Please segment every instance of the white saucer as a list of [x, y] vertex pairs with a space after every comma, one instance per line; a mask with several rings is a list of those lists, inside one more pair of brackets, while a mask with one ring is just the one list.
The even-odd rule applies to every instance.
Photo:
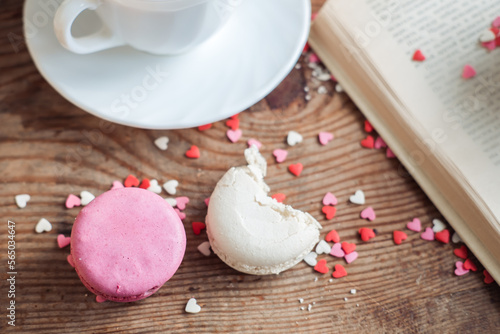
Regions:
[[[277, 86], [291, 70], [299, 57], [308, 36], [310, 20], [310, 0], [252, 0], [244, 1], [220, 32], [195, 50], [179, 56], [157, 56], [137, 51], [129, 47], [121, 47], [87, 55], [77, 55], [66, 50], [57, 41], [52, 27], [53, 8], [41, 9], [38, 0], [26, 0], [24, 10], [24, 26], [28, 49], [40, 73], [62, 96], [80, 108], [106, 120], [130, 126], [153, 129], [167, 129], [193, 127], [221, 120], [246, 109], [263, 98]], [[156, 81], [149, 73], [158, 69], [169, 74], [166, 78], [160, 76]], [[83, 26], [93, 26], [94, 22], [83, 22]], [[78, 20], [86, 20], [87, 15]], [[127, 103], [125, 95], [130, 96]]]

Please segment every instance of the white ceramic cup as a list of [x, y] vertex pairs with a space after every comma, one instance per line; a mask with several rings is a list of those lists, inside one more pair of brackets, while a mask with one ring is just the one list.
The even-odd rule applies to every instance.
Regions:
[[[183, 53], [202, 43], [213, 35], [220, 29], [243, 0], [65, 0], [58, 9], [54, 18], [54, 29], [58, 40], [67, 49], [75, 53], [84, 54], [91, 53], [123, 45], [129, 45], [136, 49], [155, 54], [167, 55]], [[81, 13], [87, 9], [95, 11], [102, 22], [102, 29], [92, 34], [81, 37], [73, 37], [71, 30], [72, 24]]]

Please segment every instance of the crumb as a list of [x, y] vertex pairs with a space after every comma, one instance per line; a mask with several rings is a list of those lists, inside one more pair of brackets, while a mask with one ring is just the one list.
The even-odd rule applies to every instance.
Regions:
[[306, 102], [307, 101], [311, 100], [311, 95], [307, 94], [305, 97]]
[[356, 292], [356, 289], [351, 289], [350, 292], [352, 294], [356, 294], [357, 290]]
[[348, 298], [346, 297], [344, 297], [344, 301], [348, 301]]
[[312, 306], [310, 303], [307, 308], [308, 311], [310, 312], [312, 308]]
[[299, 303], [303, 303], [304, 301], [304, 299], [302, 298], [300, 298], [298, 299]]
[[301, 64], [297, 63], [295, 66], [295, 69], [301, 69]]
[[327, 93], [327, 89], [323, 86], [319, 86], [317, 90], [318, 94], [325, 94]]
[[305, 86], [304, 88], [304, 92], [309, 92], [309, 90], [310, 90], [308, 86]]

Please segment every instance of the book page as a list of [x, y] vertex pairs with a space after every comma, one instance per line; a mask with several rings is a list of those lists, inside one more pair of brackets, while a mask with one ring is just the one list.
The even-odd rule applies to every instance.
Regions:
[[[500, 48], [489, 52], [479, 44], [479, 35], [490, 27], [493, 20], [500, 15], [500, 1], [494, 0], [469, 1], [459, 0], [434, 0], [412, 1], [378, 0], [337, 0], [335, 5], [341, 13], [349, 13], [349, 15], [337, 15], [352, 35], [357, 45], [342, 45], [349, 53], [362, 52], [374, 65], [381, 76], [409, 112], [408, 116], [421, 134], [429, 151], [450, 161], [464, 180], [470, 184], [500, 222]], [[478, 71], [476, 76], [467, 80], [461, 77], [463, 67], [468, 63]], [[412, 164], [417, 168], [428, 152], [409, 152], [413, 159]], [[412, 55], [419, 48], [427, 58], [422, 62], [412, 61]]]

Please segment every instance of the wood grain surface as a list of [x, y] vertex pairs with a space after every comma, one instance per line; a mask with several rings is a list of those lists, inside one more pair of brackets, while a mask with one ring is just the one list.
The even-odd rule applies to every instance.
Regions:
[[[79, 333], [127, 332], [132, 333], [430, 333], [498, 333], [500, 326], [500, 290], [497, 284], [484, 285], [482, 273], [478, 272], [459, 277], [454, 275], [455, 245], [421, 240], [418, 234], [405, 229], [406, 222], [418, 216], [426, 227], [440, 214], [396, 159], [387, 159], [382, 150], [362, 149], [359, 141], [365, 137], [362, 115], [346, 94], [335, 93], [333, 82], [324, 84], [328, 94], [317, 94], [318, 82], [313, 79], [304, 58], [278, 88], [263, 100], [240, 114], [243, 137], [236, 143], [230, 143], [225, 135], [227, 128], [222, 120], [203, 133], [195, 129], [168, 131], [141, 130], [107, 123], [75, 107], [59, 95], [38, 73], [22, 40], [22, 2], [15, 0], [0, 2], [0, 268], [0, 333]], [[79, 208], [66, 209], [63, 204], [68, 194], [87, 190], [97, 195], [109, 189], [113, 180], [122, 180], [129, 174], [158, 179], [161, 183], [171, 179], [179, 180], [179, 194], [190, 197], [184, 222], [188, 239], [185, 258], [177, 273], [152, 297], [133, 303], [96, 303], [93, 295], [86, 290], [66, 260], [69, 250], [57, 248], [56, 238], [59, 233], [69, 235]], [[342, 261], [323, 254], [330, 269], [329, 274], [321, 275], [303, 262], [279, 275], [258, 277], [242, 274], [228, 267], [214, 255], [205, 258], [196, 247], [207, 239], [206, 234], [194, 235], [190, 226], [192, 221], [203, 221], [207, 210], [203, 200], [209, 196], [217, 181], [229, 167], [244, 164], [243, 152], [250, 137], [263, 142], [262, 152], [269, 164], [268, 182], [273, 193], [280, 192], [287, 194], [286, 203], [311, 214], [323, 224], [322, 236], [335, 227], [343, 240], [357, 243], [359, 259], [346, 266], [349, 276], [331, 282], [331, 268]], [[16, 222], [16, 328], [7, 325], [7, 219]], [[364, 189], [368, 204], [376, 210], [377, 219], [371, 223], [359, 218], [361, 207], [347, 202], [356, 189]], [[339, 198], [337, 216], [327, 222], [321, 212], [321, 199], [328, 190]], [[284, 140], [289, 130], [296, 130], [304, 136], [304, 143], [289, 148]], [[359, 239], [357, 229], [365, 226], [376, 228], [378, 236], [367, 243]], [[185, 314], [184, 307], [189, 297], [195, 297], [203, 308], [199, 314]], [[52, 223], [53, 231], [37, 235], [33, 227], [42, 216]], [[326, 146], [320, 146], [316, 137], [321, 130], [335, 133], [335, 139]], [[286, 163], [277, 164], [271, 155], [275, 148], [289, 149]], [[32, 199], [24, 210], [15, 206], [14, 195], [29, 193]], [[201, 157], [195, 161], [185, 158], [184, 153], [193, 143], [200, 147]], [[163, 134], [170, 138], [168, 151], [159, 151], [152, 142]], [[406, 231], [409, 238], [398, 247], [392, 240], [392, 232], [397, 229]], [[304, 172], [297, 178], [286, 171], [288, 163], [304, 164]], [[303, 88], [306, 84], [311, 90], [311, 100], [306, 102]], [[313, 0], [313, 11], [319, 10], [323, 0]]]

